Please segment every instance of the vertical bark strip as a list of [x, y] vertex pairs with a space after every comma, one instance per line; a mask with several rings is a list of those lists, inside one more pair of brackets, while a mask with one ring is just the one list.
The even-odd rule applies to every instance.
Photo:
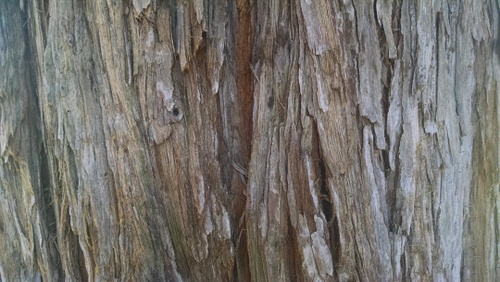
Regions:
[[44, 149], [42, 145], [42, 134], [40, 124], [40, 112], [37, 106], [37, 90], [36, 79], [37, 59], [29, 40], [33, 25], [30, 21], [31, 12], [21, 3], [14, 1], [1, 1], [0, 6], [0, 170], [0, 247], [2, 251], [0, 257], [0, 277], [2, 281], [39, 279], [42, 275], [45, 279], [59, 280], [62, 270], [55, 243], [56, 237], [54, 230], [55, 222], [49, 183]]
[[500, 66], [498, 57], [499, 9], [497, 1], [363, 1], [296, 0], [292, 1], [223, 0], [207, 1], [108, 0], [102, 1], [0, 0], [0, 251], [0, 280], [237, 281], [300, 281], [499, 280], [500, 188]]

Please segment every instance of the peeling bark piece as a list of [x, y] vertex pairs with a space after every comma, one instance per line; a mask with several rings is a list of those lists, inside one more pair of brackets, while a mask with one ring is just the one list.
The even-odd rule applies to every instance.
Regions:
[[383, 27], [385, 37], [387, 41], [388, 57], [391, 59], [395, 59], [397, 56], [397, 51], [395, 43], [394, 38], [392, 27], [392, 10], [393, 0], [380, 0], [376, 2], [377, 14], [379, 22]]
[[133, 5], [137, 14], [140, 15], [143, 11], [143, 10], [147, 9], [147, 7], [151, 4], [151, 0], [133, 0]]
[[323, 0], [316, 1], [306, 0], [300, 0], [302, 14], [305, 22], [305, 26], [307, 33], [307, 41], [309, 46], [315, 55], [320, 55], [329, 50], [332, 50], [332, 44], [333, 36], [332, 31], [327, 27], [327, 23], [331, 23], [332, 21], [329, 4], [327, 1]]
[[171, 126], [168, 124], [164, 125], [163, 126], [159, 120], [155, 120], [153, 121], [152, 121], [149, 128], [148, 133], [150, 137], [155, 144], [161, 144], [169, 137], [170, 137], [172, 130]]

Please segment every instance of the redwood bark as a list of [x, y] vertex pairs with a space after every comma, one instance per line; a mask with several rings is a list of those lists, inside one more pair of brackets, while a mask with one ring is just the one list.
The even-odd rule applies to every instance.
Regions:
[[379, 1], [239, 0], [235, 1], [79, 0], [0, 1], [0, 250], [0, 280], [179, 281], [290, 281], [499, 280], [500, 188], [500, 119], [498, 39], [499, 8], [496, 1]]

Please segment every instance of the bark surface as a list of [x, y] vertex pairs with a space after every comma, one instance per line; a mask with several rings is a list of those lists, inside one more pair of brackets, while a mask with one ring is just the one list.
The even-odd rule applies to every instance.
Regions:
[[321, 0], [268, 1], [248, 0], [225, 1], [91, 0], [5, 0], [0, 2], [0, 248], [0, 281], [32, 280], [147, 281], [391, 281], [400, 280], [495, 281], [500, 279], [500, 168], [500, 66], [498, 57], [499, 11], [497, 1]]

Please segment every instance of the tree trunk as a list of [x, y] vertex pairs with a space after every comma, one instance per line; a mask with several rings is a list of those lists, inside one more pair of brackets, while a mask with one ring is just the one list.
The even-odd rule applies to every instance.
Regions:
[[235, 1], [79, 0], [1, 0], [0, 5], [0, 250], [0, 281], [32, 280], [147, 281], [392, 281], [396, 280], [491, 281], [500, 280], [500, 169], [500, 98], [500, 64], [496, 53], [499, 16], [497, 1], [413, 1], [239, 0]]

